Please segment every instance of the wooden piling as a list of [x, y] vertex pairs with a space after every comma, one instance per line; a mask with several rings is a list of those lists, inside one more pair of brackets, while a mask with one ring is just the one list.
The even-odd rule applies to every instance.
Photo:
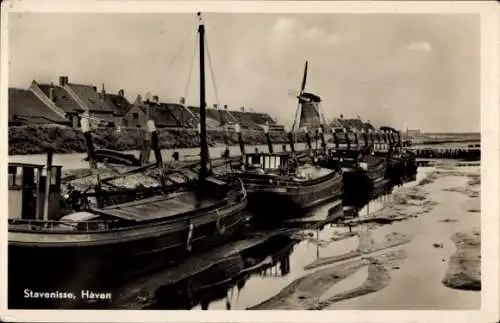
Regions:
[[45, 188], [44, 209], [43, 220], [48, 221], [49, 219], [49, 212], [50, 192], [52, 167], [52, 163], [53, 153], [52, 148], [47, 151], [46, 173]]
[[153, 150], [157, 167], [162, 168], [163, 166], [163, 162], [161, 152], [159, 145], [159, 140], [158, 133], [153, 120], [149, 120], [147, 123], [147, 128], [149, 135], [150, 133], [151, 141], [151, 147]]
[[93, 142], [89, 121], [89, 119], [85, 117], [84, 116], [81, 120], [81, 125], [82, 131], [84, 135], [85, 140], [87, 149], [87, 157], [89, 164], [90, 168], [93, 169], [97, 168], [97, 165], [95, 159], [95, 155]]
[[291, 150], [292, 153], [296, 152], [295, 151], [294, 142], [292, 131], [288, 132], [288, 137]]
[[272, 154], [274, 151], [273, 152], [273, 147], [271, 137], [269, 131], [269, 127], [267, 124], [264, 128], [266, 139], [268, 147], [268, 152]]
[[325, 132], [324, 125], [321, 125], [319, 129], [320, 133], [321, 145], [322, 150], [325, 151], [326, 151], [327, 145], [325, 137]]
[[246, 155], [245, 146], [245, 145], [242, 133], [241, 132], [240, 126], [241, 125], [237, 124], [235, 125], [235, 129], [238, 135], [238, 139], [240, 150], [241, 155], [244, 161], [244, 156]]
[[339, 140], [337, 136], [337, 133], [335, 132], [333, 132], [333, 136], [336, 149], [340, 148], [339, 147]]

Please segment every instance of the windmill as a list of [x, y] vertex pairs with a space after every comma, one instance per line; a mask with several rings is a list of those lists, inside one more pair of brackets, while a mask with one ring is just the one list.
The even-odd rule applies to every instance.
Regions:
[[[297, 132], [301, 127], [306, 126], [310, 128], [317, 128], [321, 125], [325, 125], [326, 121], [323, 113], [320, 107], [321, 98], [318, 96], [312, 93], [305, 92], [305, 88], [306, 84], [308, 68], [308, 61], [306, 61], [304, 71], [301, 87], [299, 93], [292, 93], [290, 90], [289, 93], [294, 95], [298, 99], [298, 103], [294, 120], [292, 127], [292, 132]], [[304, 120], [309, 116], [304, 117], [304, 108], [306, 108], [308, 113], [312, 113], [317, 120], [314, 120], [313, 124], [306, 124], [308, 120]]]

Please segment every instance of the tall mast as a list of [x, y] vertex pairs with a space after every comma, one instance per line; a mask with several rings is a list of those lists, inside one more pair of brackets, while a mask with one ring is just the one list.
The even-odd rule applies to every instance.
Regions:
[[203, 23], [202, 17], [200, 12], [198, 12], [199, 24], [198, 30], [199, 36], [199, 44], [200, 74], [200, 145], [201, 150], [200, 154], [201, 160], [201, 165], [199, 177], [202, 179], [206, 178], [209, 174], [210, 171], [207, 166], [208, 162], [208, 149], [206, 127], [206, 110], [205, 87], [205, 72], [204, 51], [204, 47], [205, 27]]

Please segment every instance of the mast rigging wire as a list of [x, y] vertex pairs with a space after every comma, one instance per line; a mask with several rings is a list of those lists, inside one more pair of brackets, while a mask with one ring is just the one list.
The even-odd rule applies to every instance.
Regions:
[[197, 34], [194, 47], [189, 70], [187, 82], [184, 93], [184, 98], [186, 101], [187, 103], [187, 98], [190, 84], [192, 75], [192, 72], [196, 55], [197, 44], [199, 40], [199, 35]]
[[[205, 33], [205, 40], [208, 63], [210, 71], [210, 75], [212, 80], [213, 88], [214, 86], [214, 91], [216, 102], [218, 109], [220, 108], [220, 102], [218, 92], [217, 84], [216, 84], [214, 71], [211, 56], [210, 54], [208, 40]], [[229, 144], [229, 140], [228, 139], [229, 135], [228, 133], [228, 129], [224, 121], [224, 140], [227, 147]], [[223, 120], [219, 121], [222, 122]]]
[[167, 75], [170, 75], [171, 77], [169, 81], [166, 83], [170, 83], [173, 78], [174, 73], [169, 73], [169, 72], [172, 67], [174, 63], [187, 46], [192, 37], [192, 32], [190, 31], [188, 37], [184, 37], [184, 42], [180, 45], [178, 50], [175, 53], [171, 60], [167, 66], [165, 73], [161, 74], [161, 75], [158, 80], [154, 83], [153, 89], [157, 90], [159, 86], [160, 83], [164, 80]]

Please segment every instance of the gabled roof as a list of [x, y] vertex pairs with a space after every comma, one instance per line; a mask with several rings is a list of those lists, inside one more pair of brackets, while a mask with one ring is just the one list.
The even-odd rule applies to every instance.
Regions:
[[331, 123], [330, 121], [330, 126], [335, 128], [339, 128], [343, 127], [343, 124], [338, 120], [340, 119], [334, 119]]
[[94, 86], [70, 83], [67, 83], [68, 87], [89, 107], [90, 111], [96, 112], [107, 113], [112, 113], [113, 111], [112, 109], [101, 94], [97, 92]]
[[366, 130], [368, 129], [375, 130], [375, 127], [371, 124], [367, 122], [364, 122], [360, 119], [349, 119], [337, 118], [330, 122], [330, 126], [336, 128], [345, 128], [351, 130], [355, 129], [358, 130], [364, 129]]
[[392, 127], [388, 126], [382, 126], [381, 125], [380, 130], [386, 131], [393, 132], [397, 133], [398, 131], [398, 130]]
[[334, 127], [342, 127], [348, 129], [359, 129], [357, 130], [364, 129], [368, 129], [366, 128], [372, 129], [376, 129], [370, 123], [364, 122], [360, 119], [336, 119], [331, 123], [335, 123]]
[[57, 106], [66, 112], [73, 113], [79, 111], [83, 111], [79, 105], [67, 92], [64, 88], [57, 85], [43, 84], [38, 83], [38, 86], [47, 97], [50, 98], [50, 90], [52, 86], [53, 96], [54, 97], [53, 101]]
[[185, 107], [179, 104], [172, 103], [172, 104], [168, 103], [167, 106], [168, 104], [169, 109], [178, 121], [185, 127], [195, 127], [198, 122], [196, 118], [187, 111]]
[[[216, 119], [211, 118], [207, 112], [206, 119], [207, 127], [210, 128], [217, 128], [219, 125], [220, 127], [220, 121]], [[195, 121], [197, 124], [200, 117], [200, 108], [198, 107], [192, 106], [188, 106], [188, 107], [192, 113], [196, 116], [197, 120]]]
[[371, 128], [369, 129], [375, 130], [375, 128], [372, 124], [368, 123], [364, 123], [364, 127], [367, 128]]
[[[155, 121], [156, 125], [160, 127], [164, 126], [171, 127], [176, 127], [180, 126], [179, 122], [165, 104], [160, 104], [150, 103], [150, 108], [149, 113], [151, 118]], [[144, 114], [147, 114], [147, 109], [146, 105], [142, 104], [138, 105], [134, 105], [139, 108]]]
[[107, 103], [113, 111], [114, 114], [119, 115], [125, 115], [128, 111], [133, 105], [123, 96], [118, 94], [112, 94], [106, 93], [105, 95], [105, 99]]
[[14, 88], [9, 88], [8, 112], [9, 120], [17, 117], [33, 123], [65, 123], [68, 122], [53, 111], [39, 99], [34, 93], [29, 90]]

